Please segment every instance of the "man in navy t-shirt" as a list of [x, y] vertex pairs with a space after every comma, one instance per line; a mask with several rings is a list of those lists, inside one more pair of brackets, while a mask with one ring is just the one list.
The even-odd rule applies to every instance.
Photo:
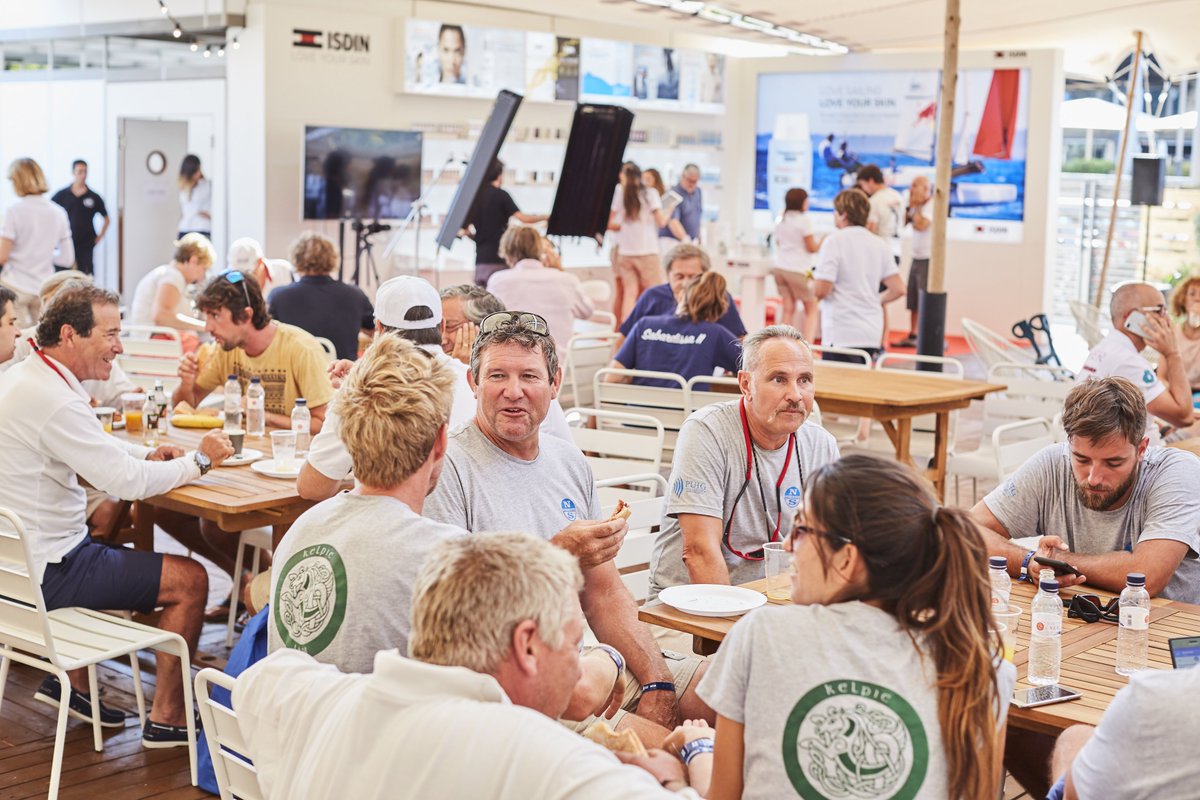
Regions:
[[[691, 281], [711, 269], [711, 262], [706, 252], [700, 247], [689, 244], [681, 244], [674, 247], [665, 258], [668, 283], [652, 287], [641, 295], [630, 314], [620, 327], [619, 332], [624, 337], [629, 337], [635, 323], [644, 317], [674, 314], [686, 287]], [[718, 323], [738, 338], [745, 336], [747, 332], [738, 312], [732, 295], [727, 293], [728, 309]]]
[[[67, 211], [76, 257], [75, 269], [90, 275], [94, 272], [93, 250], [104, 236], [109, 226], [110, 219], [103, 199], [87, 185], [88, 165], [81, 159], [73, 162], [73, 183], [55, 194], [52, 200]], [[101, 230], [97, 233], [94, 226], [94, 217], [99, 214], [103, 220]]]

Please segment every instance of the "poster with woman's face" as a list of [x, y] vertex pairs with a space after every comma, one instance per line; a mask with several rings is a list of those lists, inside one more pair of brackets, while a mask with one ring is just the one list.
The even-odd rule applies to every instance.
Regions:
[[425, 20], [408, 20], [406, 27], [406, 64], [405, 87], [407, 91], [440, 94], [466, 94], [468, 60], [467, 49], [468, 35], [462, 26]]

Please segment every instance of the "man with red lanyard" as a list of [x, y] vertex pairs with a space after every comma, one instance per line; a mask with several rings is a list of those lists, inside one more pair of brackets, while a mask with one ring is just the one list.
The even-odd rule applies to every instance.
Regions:
[[[97, 489], [123, 498], [136, 499], [162, 494], [199, 477], [234, 453], [227, 436], [218, 430], [208, 433], [194, 453], [168, 444], [154, 449], [124, 442], [103, 431], [80, 381], [108, 379], [114, 357], [121, 353], [119, 299], [115, 293], [80, 283], [66, 286], [41, 313], [34, 354], [5, 372], [0, 388], [0, 506], [17, 514], [25, 528], [33, 573], [39, 582], [47, 610], [66, 607], [149, 612], [162, 607], [159, 628], [181, 635], [195, 653], [208, 590], [205, 568], [193, 559], [112, 547], [92, 541], [87, 532], [85, 481]], [[156, 693], [142, 739], [146, 748], [187, 745], [187, 722], [193, 711], [183, 703], [180, 659], [158, 653]], [[78, 719], [93, 720], [86, 670], [70, 672], [69, 713]], [[63, 698], [57, 677], [45, 680], [34, 698], [57, 706]], [[101, 725], [123, 728], [125, 714], [99, 704]]]
[[804, 424], [813, 410], [814, 372], [812, 353], [799, 331], [789, 326], [769, 326], [747, 337], [743, 343], [742, 370], [737, 374], [742, 397], [703, 408], [691, 415], [681, 428], [674, 453], [665, 518], [650, 561], [650, 595], [670, 586], [701, 583], [737, 585], [764, 577], [762, 545], [788, 536], [794, 513], [802, 505], [805, 476], [840, 456], [833, 436], [815, 424]]

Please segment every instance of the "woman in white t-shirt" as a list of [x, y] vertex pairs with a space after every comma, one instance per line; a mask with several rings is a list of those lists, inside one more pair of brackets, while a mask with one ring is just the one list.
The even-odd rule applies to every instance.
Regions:
[[806, 213], [808, 209], [808, 193], [802, 188], [792, 188], [785, 193], [785, 209], [777, 221], [773, 237], [776, 250], [773, 276], [783, 302], [782, 324], [795, 326], [797, 302], [805, 308], [802, 332], [807, 341], [813, 342], [816, 334], [818, 304], [810, 285], [810, 275], [813, 264], [813, 255], [819, 250], [819, 243], [813, 234], [810, 221]]
[[188, 233], [176, 241], [173, 262], [154, 268], [137, 283], [129, 318], [132, 325], [169, 327], [187, 331], [195, 331], [202, 329], [181, 320], [178, 315], [195, 317], [187, 287], [201, 282], [214, 260], [214, 250], [208, 239], [199, 233]]
[[207, 237], [211, 237], [212, 222], [211, 213], [212, 190], [210, 181], [202, 174], [199, 156], [187, 154], [181, 163], [180, 172], [178, 181], [181, 216], [179, 227], [180, 238], [189, 233], [200, 233]]
[[43, 171], [34, 159], [20, 158], [12, 162], [7, 173], [15, 193], [20, 199], [4, 212], [0, 236], [0, 282], [16, 294], [15, 309], [18, 327], [28, 327], [36, 323], [41, 307], [39, 292], [42, 283], [53, 274], [56, 268], [70, 268], [75, 262], [74, 244], [66, 211], [46, 197], [48, 187]]
[[658, 193], [642, 186], [642, 170], [629, 161], [622, 169], [621, 180], [614, 193], [609, 220], [609, 230], [614, 231], [614, 242], [619, 248], [616, 266], [621, 295], [621, 303], [617, 323], [624, 321], [643, 292], [650, 287], [664, 283], [666, 279], [659, 255], [658, 230], [667, 224], [667, 217], [663, 211]]
[[[820, 469], [808, 479], [804, 509], [792, 529], [792, 605], [763, 607], [733, 626], [696, 692], [718, 715], [713, 756], [693, 756], [710, 748], [712, 731], [692, 723], [674, 733], [667, 746], [685, 741], [692, 786], [708, 798], [861, 797], [951, 798], [961, 800], [995, 797], [1002, 769], [1005, 714], [1016, 676], [1014, 665], [1002, 659], [1002, 644], [989, 628], [993, 625], [985, 540], [966, 510], [941, 506], [926, 483], [909, 467], [870, 453], [851, 453]], [[702, 781], [711, 764], [711, 785]]]

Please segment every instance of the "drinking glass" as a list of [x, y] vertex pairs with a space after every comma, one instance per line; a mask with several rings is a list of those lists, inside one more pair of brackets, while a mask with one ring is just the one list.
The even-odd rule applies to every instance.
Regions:
[[1023, 613], [1022, 609], [1010, 603], [1005, 611], [993, 610], [992, 615], [994, 620], [1002, 626], [1001, 635], [1005, 660], [1012, 661], [1015, 650], [1016, 639], [1019, 626], [1020, 618]]
[[767, 589], [766, 594], [769, 600], [790, 601], [791, 595], [792, 553], [784, 549], [784, 542], [768, 542], [763, 546]]
[[146, 397], [143, 393], [130, 393], [121, 394], [122, 412], [125, 422], [125, 429], [128, 434], [140, 434], [142, 430], [142, 410]]
[[278, 468], [285, 469], [290, 468], [296, 457], [296, 433], [292, 431], [271, 431], [271, 437], [273, 458]]

